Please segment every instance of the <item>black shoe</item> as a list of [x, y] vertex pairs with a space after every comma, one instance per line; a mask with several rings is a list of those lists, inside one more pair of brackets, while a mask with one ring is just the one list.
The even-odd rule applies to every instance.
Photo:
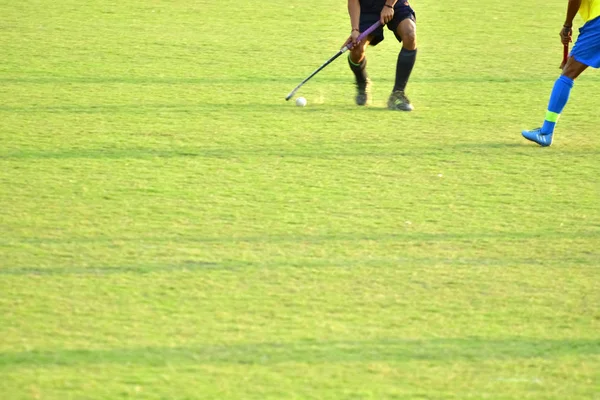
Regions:
[[355, 99], [357, 105], [362, 106], [366, 105], [369, 100], [370, 96], [370, 91], [371, 83], [370, 79], [367, 78], [365, 82], [363, 83], [356, 83], [357, 89], [357, 94]]
[[404, 91], [399, 90], [395, 90], [390, 96], [387, 103], [388, 109], [393, 110], [408, 111], [412, 111], [414, 108], [410, 101], [406, 96]]

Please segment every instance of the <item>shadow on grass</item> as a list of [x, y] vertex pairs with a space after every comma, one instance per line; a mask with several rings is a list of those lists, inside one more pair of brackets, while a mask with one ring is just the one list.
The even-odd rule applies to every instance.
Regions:
[[20, 276], [24, 275], [39, 276], [60, 276], [83, 275], [87, 276], [94, 275], [133, 274], [146, 274], [164, 272], [189, 272], [214, 269], [223, 270], [234, 270], [247, 267], [260, 266], [256, 264], [238, 261], [230, 263], [206, 262], [194, 262], [165, 265], [166, 264], [160, 264], [121, 266], [120, 265], [91, 267], [77, 266], [41, 267], [30, 267], [0, 268], [0, 276]]
[[[141, 115], [154, 114], [158, 112], [181, 113], [193, 113], [201, 116], [206, 113], [223, 113], [230, 112], [233, 114], [237, 114], [241, 112], [256, 112], [273, 113], [274, 109], [284, 109], [295, 110], [297, 109], [292, 102], [286, 102], [282, 97], [280, 101], [272, 103], [207, 103], [157, 104], [123, 104], [81, 105], [55, 105], [51, 106], [45, 105], [17, 106], [0, 106], [0, 112], [10, 113], [43, 114], [49, 113], [54, 114], [139, 114]], [[318, 110], [331, 112], [333, 110], [322, 107], [317, 107], [313, 110]]]
[[[208, 237], [191, 236], [174, 238], [170, 237], [138, 237], [132, 238], [98, 237], [36, 238], [17, 238], [9, 240], [0, 240], [0, 247], [36, 246], [48, 250], [55, 247], [72, 248], [75, 254], [77, 247], [92, 244], [108, 245], [118, 242], [122, 246], [128, 248], [150, 243], [155, 247], [165, 243], [184, 245], [192, 247], [231, 244], [299, 244], [303, 246], [315, 246], [347, 242], [354, 245], [358, 242], [372, 243], [401, 242], [407, 244], [440, 243], [445, 242], [467, 247], [477, 244], [504, 242], [508, 243], [532, 240], [593, 240], [600, 237], [600, 231], [565, 232], [553, 231], [542, 232], [517, 232], [423, 233], [415, 234], [410, 232], [373, 234], [343, 233], [332, 235], [283, 235]], [[208, 261], [196, 259], [183, 260], [168, 264], [102, 265], [98, 266], [58, 265], [41, 267], [35, 266], [4, 266], [0, 268], [0, 276], [40, 275], [45, 276], [132, 274], [142, 274], [168, 272], [190, 272], [212, 270], [236, 270], [244, 268], [269, 268], [280, 267], [303, 268], [349, 268], [368, 265], [378, 266], [416, 265], [423, 267], [447, 266], [490, 267], [503, 267], [511, 264], [525, 266], [549, 266], [549, 260], [528, 257], [525, 255], [508, 258], [458, 257], [394, 257], [359, 259], [321, 259], [275, 260], [255, 262], [239, 260], [219, 261]], [[560, 266], [567, 268], [571, 267], [596, 268], [600, 259], [600, 253], [592, 251], [578, 253], [577, 257], [571, 257], [567, 265], [563, 260], [557, 260]]]
[[306, 269], [324, 269], [328, 268], [345, 269], [365, 267], [385, 267], [414, 266], [420, 268], [452, 267], [457, 268], [503, 268], [510, 264], [518, 265], [522, 268], [529, 267], [559, 268], [563, 269], [574, 268], [596, 269], [598, 256], [589, 255], [570, 260], [567, 264], [560, 260], [554, 263], [543, 260], [519, 258], [502, 259], [482, 258], [450, 258], [434, 257], [428, 258], [420, 257], [359, 260], [310, 260], [253, 262], [241, 261], [207, 263], [203, 262], [194, 262], [175, 264], [146, 264], [123, 266], [102, 266], [88, 267], [78, 266], [34, 267], [5, 267], [0, 269], [0, 276], [105, 276], [125, 274], [141, 275], [163, 273], [193, 273], [213, 270], [224, 271], [238, 271], [250, 268], [265, 269], [283, 268]]
[[600, 354], [600, 340], [543, 340], [516, 338], [501, 340], [485, 340], [477, 338], [459, 339], [406, 340], [398, 339], [367, 341], [310, 341], [271, 343], [257, 343], [226, 345], [202, 345], [187, 347], [161, 347], [121, 348], [101, 350], [71, 350], [8, 352], [0, 353], [0, 368], [13, 368], [21, 366], [75, 366], [93, 364], [132, 364], [154, 366], [185, 364], [245, 364], [268, 365], [293, 362], [311, 364], [320, 364], [350, 362], [407, 362], [416, 360], [437, 361], [465, 361], [531, 359], [537, 358], [550, 359], [565, 357], [592, 358]]
[[[208, 86], [212, 85], [275, 84], [281, 84], [290, 85], [290, 90], [307, 75], [257, 76], [235, 77], [214, 77], [208, 76], [186, 77], [174, 76], [170, 77], [140, 76], [72, 76], [42, 73], [37, 76], [30, 73], [26, 76], [0, 77], [0, 83], [21, 85], [28, 84], [38, 85], [49, 84], [83, 84], [96, 85], [119, 84], [144, 85], [187, 85]], [[412, 83], [472, 83], [479, 84], [483, 83], [502, 84], [525, 83], [546, 83], [552, 80], [542, 77], [482, 75], [467, 74], [463, 76], [418, 76], [411, 79]], [[346, 76], [329, 75], [325, 77], [321, 77], [321, 81], [327, 84], [338, 83], [351, 85], [351, 80]], [[597, 76], [591, 75], [585, 77], [586, 81], [595, 82], [600, 80]]]
[[231, 243], [235, 244], [248, 243], [286, 243], [319, 244], [335, 242], [349, 242], [363, 241], [390, 242], [401, 241], [405, 243], [413, 242], [418, 243], [461, 242], [467, 245], [490, 242], [507, 241], [511, 242], [532, 239], [536, 240], [543, 239], [571, 239], [569, 240], [600, 238], [600, 230], [590, 230], [588, 231], [563, 232], [557, 231], [522, 232], [501, 231], [491, 232], [482, 231], [474, 232], [441, 232], [437, 233], [415, 232], [384, 232], [367, 234], [356, 232], [342, 232], [334, 234], [275, 234], [247, 236], [236, 235], [226, 236], [207, 236], [187, 235], [158, 237], [154, 235], [146, 237], [142, 236], [130, 237], [106, 236], [53, 238], [47, 237], [26, 237], [5, 239], [0, 239], [0, 246], [13, 246], [22, 244], [45, 245], [57, 245], [103, 243], [131, 243], [135, 244], [146, 243], [159, 244], [163, 242], [185, 244], [185, 243], [194, 244], [202, 243], [207, 244], [218, 244]]
[[[222, 148], [186, 148], [166, 150], [150, 148], [96, 149], [67, 149], [60, 151], [40, 151], [36, 150], [8, 151], [0, 154], [0, 160], [10, 160], [47, 159], [58, 160], [79, 159], [102, 160], [138, 159], [142, 160], [153, 159], [202, 158], [211, 159], [225, 159], [249, 157], [282, 157], [312, 159], [339, 159], [351, 157], [401, 158], [405, 157], [409, 158], [433, 156], [437, 158], [450, 150], [455, 153], [470, 154], [492, 154], [499, 151], [516, 150], [512, 155], [529, 155], [531, 150], [537, 150], [537, 147], [525, 142], [521, 143], [516, 139], [514, 143], [462, 143], [431, 145], [424, 147], [413, 147], [399, 151], [393, 148], [385, 149], [378, 147], [356, 151], [334, 147], [330, 149], [321, 147], [293, 148], [260, 148], [243, 150]], [[600, 156], [600, 149], [560, 149], [561, 153], [575, 153], [581, 156]]]

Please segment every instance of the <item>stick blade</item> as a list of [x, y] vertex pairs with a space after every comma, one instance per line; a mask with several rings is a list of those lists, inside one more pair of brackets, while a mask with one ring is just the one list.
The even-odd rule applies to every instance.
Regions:
[[294, 88], [294, 90], [293, 90], [286, 96], [285, 100], [288, 101], [293, 97], [298, 90], [299, 89], [299, 85], [298, 87]]

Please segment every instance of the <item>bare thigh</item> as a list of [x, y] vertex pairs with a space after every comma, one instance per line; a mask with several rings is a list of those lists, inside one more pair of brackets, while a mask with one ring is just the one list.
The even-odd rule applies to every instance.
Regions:
[[587, 69], [588, 66], [579, 62], [572, 57], [569, 57], [568, 61], [563, 69], [563, 73], [561, 73], [574, 81], [583, 71]]

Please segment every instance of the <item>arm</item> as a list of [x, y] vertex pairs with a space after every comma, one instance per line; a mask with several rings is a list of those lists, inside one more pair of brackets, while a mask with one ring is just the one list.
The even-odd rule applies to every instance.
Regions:
[[360, 34], [359, 27], [360, 17], [360, 13], [361, 13], [359, 0], [348, 0], [348, 11], [350, 18], [351, 27], [352, 31], [351, 32], [351, 36], [349, 40], [354, 44], [356, 44], [356, 40]]
[[561, 41], [564, 46], [568, 46], [569, 42], [571, 42], [572, 30], [572, 26], [573, 20], [577, 14], [579, 10], [581, 4], [581, 0], [569, 0], [567, 10], [565, 21], [562, 29], [560, 33]]
[[565, 20], [564, 26], [567, 27], [572, 27], [573, 20], [577, 14], [579, 10], [581, 4], [581, 0], [569, 0], [568, 3], [567, 14]]
[[351, 29], [359, 29], [360, 13], [361, 13], [359, 0], [348, 0], [348, 11], [350, 18], [351, 25]]

